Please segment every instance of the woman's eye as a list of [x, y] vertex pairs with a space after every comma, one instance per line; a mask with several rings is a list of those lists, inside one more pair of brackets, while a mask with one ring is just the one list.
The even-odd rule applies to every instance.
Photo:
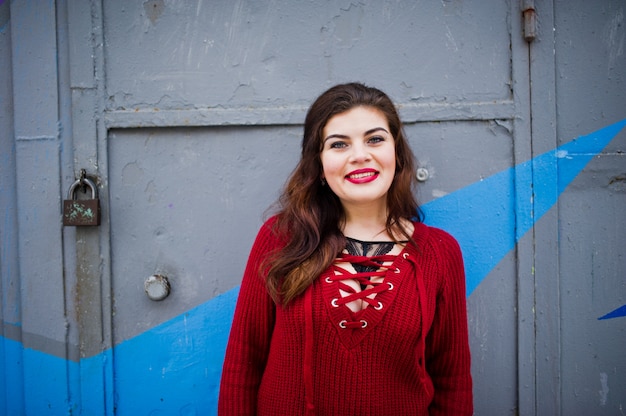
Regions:
[[331, 149], [340, 149], [345, 147], [348, 145], [344, 142], [338, 141], [331, 143], [330, 146]]
[[372, 143], [376, 143], [383, 142], [385, 139], [381, 136], [374, 136], [370, 138], [369, 137], [368, 142]]

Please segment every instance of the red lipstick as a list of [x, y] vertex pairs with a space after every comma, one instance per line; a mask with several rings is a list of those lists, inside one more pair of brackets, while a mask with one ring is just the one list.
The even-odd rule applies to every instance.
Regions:
[[359, 184], [368, 183], [373, 181], [379, 176], [379, 172], [373, 169], [367, 168], [365, 169], [358, 169], [351, 172], [345, 176], [346, 180], [350, 182], [355, 184]]

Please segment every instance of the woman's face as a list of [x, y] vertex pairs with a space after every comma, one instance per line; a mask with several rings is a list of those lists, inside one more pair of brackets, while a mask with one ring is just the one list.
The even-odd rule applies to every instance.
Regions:
[[386, 118], [383, 113], [375, 108], [359, 106], [336, 115], [329, 119], [323, 130], [323, 146], [320, 156], [322, 165], [323, 177], [332, 191], [337, 195], [345, 209], [370, 206], [380, 210], [386, 210], [386, 195], [394, 179], [396, 166], [395, 143]]

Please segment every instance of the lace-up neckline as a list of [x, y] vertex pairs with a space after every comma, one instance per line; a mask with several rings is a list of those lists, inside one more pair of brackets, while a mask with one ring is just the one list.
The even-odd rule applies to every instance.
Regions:
[[397, 255], [394, 249], [395, 242], [386, 241], [374, 242], [364, 242], [354, 239], [347, 239], [348, 248], [339, 254], [329, 268], [320, 278], [317, 283], [321, 287], [324, 301], [330, 318], [337, 330], [341, 340], [347, 348], [351, 348], [359, 343], [383, 318], [395, 299], [405, 273], [401, 273], [401, 267], [406, 267], [406, 262], [412, 262], [406, 246]]
[[[392, 265], [397, 256], [388, 254], [392, 251], [396, 243], [391, 241], [363, 241], [346, 237], [346, 252], [340, 253], [331, 267], [332, 274], [325, 278], [326, 283], [336, 283], [336, 291], [331, 303], [333, 307], [347, 307], [354, 317], [370, 307], [378, 311], [385, 306], [378, 298], [378, 294], [393, 289], [393, 284], [384, 278], [389, 270], [397, 271]], [[340, 321], [340, 328], [363, 328], [367, 325], [367, 321], [360, 319], [345, 320]]]
[[[304, 294], [305, 348], [303, 360], [303, 369], [305, 388], [306, 415], [315, 415], [314, 392], [314, 364], [316, 331], [314, 327], [314, 304], [319, 300], [313, 295], [321, 293], [321, 300], [327, 313], [324, 319], [328, 318], [337, 333], [337, 338], [346, 349], [351, 350], [359, 345], [373, 333], [380, 330], [379, 325], [384, 321], [387, 311], [394, 311], [396, 298], [404, 299], [415, 296], [402, 289], [408, 283], [410, 291], [416, 284], [418, 303], [411, 302], [408, 309], [419, 308], [419, 321], [410, 323], [411, 327], [424, 328], [423, 320], [426, 304], [424, 282], [418, 267], [414, 244], [406, 244], [397, 255], [393, 254], [393, 242], [389, 251], [382, 250], [378, 255], [372, 256], [374, 245], [381, 246], [392, 242], [369, 242], [374, 244], [369, 247], [365, 241], [367, 250], [353, 251], [358, 254], [351, 254], [349, 248], [339, 254], [333, 263], [313, 284]], [[422, 383], [426, 385], [426, 374], [424, 364], [425, 350], [424, 333], [421, 331], [416, 346], [416, 357], [420, 370], [419, 376]], [[345, 305], [356, 299], [364, 299], [364, 308], [355, 312]], [[425, 238], [427, 229], [419, 223], [415, 225], [421, 227], [419, 236]], [[363, 248], [360, 240], [347, 238], [347, 245], [356, 241], [358, 247]], [[397, 312], [405, 313], [407, 309], [404, 304]], [[347, 286], [351, 288], [344, 295], [340, 292]], [[359, 273], [355, 264], [364, 267]], [[366, 290], [361, 290], [360, 284], [366, 284]], [[417, 236], [417, 230], [414, 230], [413, 237]], [[398, 294], [402, 292], [404, 298]]]
[[[374, 264], [369, 264], [363, 261], [355, 262], [350, 261], [352, 266], [358, 274], [369, 273], [376, 272], [384, 264], [380, 260], [376, 260], [377, 258], [388, 254], [394, 247], [396, 243], [391, 241], [364, 241], [355, 239], [350, 237], [346, 237], [346, 249], [350, 255], [360, 258], [364, 257], [371, 258]], [[365, 282], [359, 281], [362, 291], [365, 290], [369, 282]]]

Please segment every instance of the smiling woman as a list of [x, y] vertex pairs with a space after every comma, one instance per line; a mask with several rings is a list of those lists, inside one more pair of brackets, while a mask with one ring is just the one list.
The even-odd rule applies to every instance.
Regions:
[[337, 85], [321, 95], [312, 105], [306, 116], [301, 158], [281, 197], [279, 212], [263, 225], [253, 245], [241, 286], [223, 368], [219, 402], [219, 415], [425, 415], [471, 415], [473, 407], [463, 265], [459, 246], [448, 233], [422, 224], [413, 191], [416, 184], [415, 164], [394, 105], [383, 91], [356, 83]]

